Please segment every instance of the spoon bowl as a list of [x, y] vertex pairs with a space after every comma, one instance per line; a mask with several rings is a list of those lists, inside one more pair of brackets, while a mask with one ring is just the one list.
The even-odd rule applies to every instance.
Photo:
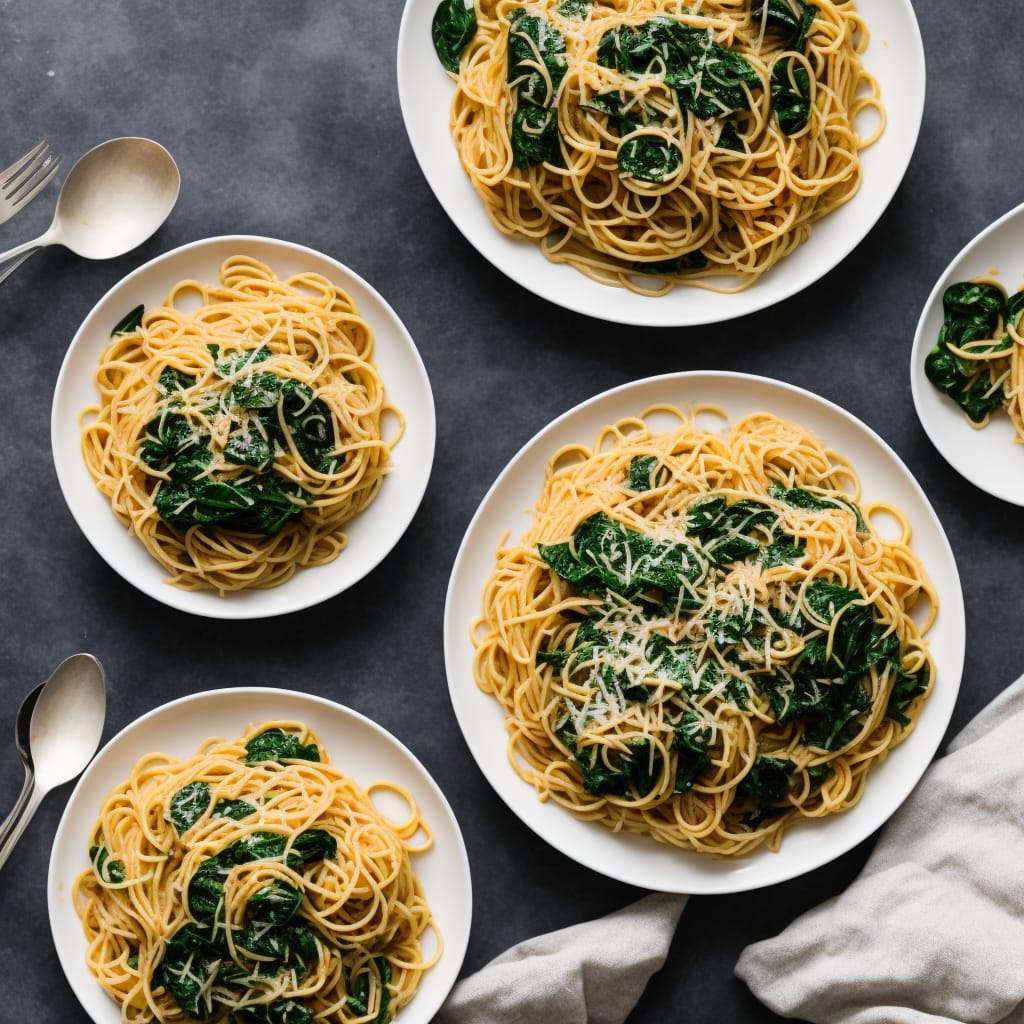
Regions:
[[16, 722], [16, 742], [25, 770], [24, 784], [16, 804], [7, 818], [0, 826], [0, 868], [4, 864], [44, 796], [52, 789], [74, 778], [85, 768], [98, 746], [105, 716], [105, 687], [103, 670], [98, 661], [90, 654], [76, 654], [64, 660], [54, 671], [48, 680], [30, 693], [20, 707]]
[[97, 660], [89, 654], [75, 654], [61, 663], [42, 689], [32, 714], [30, 730], [30, 746], [37, 786], [48, 791], [76, 777], [86, 766], [99, 745], [105, 717], [105, 688], [103, 671]]
[[139, 246], [163, 224], [175, 204], [180, 188], [180, 173], [173, 159], [164, 147], [151, 140], [137, 137], [122, 137], [104, 142], [84, 154], [70, 170], [62, 186], [51, 225], [43, 235], [0, 255], [0, 263], [21, 257], [0, 274], [1, 282], [34, 251], [49, 245], [60, 244], [82, 257], [97, 260], [119, 256]]

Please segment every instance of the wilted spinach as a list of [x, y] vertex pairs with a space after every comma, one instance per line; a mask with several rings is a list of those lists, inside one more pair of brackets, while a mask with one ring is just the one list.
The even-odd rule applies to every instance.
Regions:
[[179, 836], [190, 829], [202, 816], [211, 804], [211, 792], [208, 783], [201, 781], [195, 781], [182, 787], [172, 795], [169, 806], [168, 817]]
[[163, 398], [140, 439], [139, 458], [146, 465], [167, 475], [154, 494], [154, 506], [163, 520], [179, 530], [211, 524], [245, 533], [272, 536], [307, 507], [313, 499], [302, 486], [273, 472], [275, 454], [293, 449], [317, 473], [331, 473], [338, 467], [337, 438], [329, 408], [304, 383], [253, 368], [270, 356], [265, 347], [221, 357], [217, 346], [210, 346], [216, 375], [229, 385], [214, 385], [196, 399], [200, 410], [225, 408], [233, 418], [223, 450], [224, 460], [251, 471], [226, 475], [208, 471], [215, 456], [210, 435], [195, 418], [186, 413], [183, 392], [196, 386], [196, 380], [168, 366], [159, 376], [158, 391]]
[[806, 127], [810, 118], [811, 108], [811, 95], [810, 78], [806, 67], [794, 57], [783, 57], [777, 61], [772, 70], [770, 82], [770, 91], [773, 108], [778, 118], [781, 131], [787, 135], [795, 135]]
[[321, 760], [319, 750], [316, 744], [302, 744], [298, 737], [277, 727], [273, 727], [254, 736], [245, 744], [246, 756], [246, 763], [251, 765], [262, 762], [282, 762], [286, 760], [303, 760], [317, 762]]
[[[987, 282], [959, 282], [948, 287], [943, 294], [944, 319], [936, 344], [925, 359], [925, 373], [933, 385], [953, 399], [973, 422], [982, 422], [993, 411], [1001, 407], [1005, 398], [1003, 388], [994, 385], [989, 360], [1001, 358], [1014, 344], [1004, 327], [1008, 322], [1019, 323], [1024, 306], [1024, 291], [1009, 296], [997, 285]], [[983, 358], [967, 359], [953, 350], [966, 350]]]
[[477, 21], [473, 0], [443, 0], [436, 9], [432, 22], [431, 31], [433, 44], [438, 57], [445, 69], [453, 73], [458, 73], [462, 54], [477, 31]]
[[110, 333], [112, 337], [118, 334], [125, 333], [132, 333], [138, 330], [141, 325], [144, 313], [144, 306], [140, 304], [132, 309], [117, 324]]
[[546, 162], [561, 163], [557, 117], [556, 97], [567, 68], [565, 37], [544, 18], [528, 13], [524, 7], [515, 7], [509, 13], [508, 58], [507, 77], [514, 99], [511, 132], [513, 159], [517, 166], [527, 167]]
[[817, 8], [804, 0], [752, 0], [751, 11], [753, 19], [757, 22], [765, 22], [769, 28], [777, 30], [787, 48], [800, 52], [804, 52], [807, 36], [817, 14]]

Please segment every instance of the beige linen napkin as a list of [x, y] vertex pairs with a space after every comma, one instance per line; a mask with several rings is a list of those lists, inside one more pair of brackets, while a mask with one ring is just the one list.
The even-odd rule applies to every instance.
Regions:
[[653, 893], [608, 916], [526, 940], [497, 957], [479, 971], [458, 983], [436, 1019], [441, 1024], [620, 1024], [630, 1012], [651, 977], [662, 966], [687, 897]]
[[953, 741], [884, 830], [862, 873], [846, 891], [800, 917], [778, 936], [747, 947], [735, 969], [757, 997], [778, 1014], [822, 1024], [934, 1024], [941, 1022], [1024, 1022], [1024, 676], [989, 705]]

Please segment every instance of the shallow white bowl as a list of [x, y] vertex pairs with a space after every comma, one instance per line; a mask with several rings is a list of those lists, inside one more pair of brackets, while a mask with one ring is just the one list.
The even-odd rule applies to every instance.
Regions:
[[1005, 214], [975, 237], [953, 260], [936, 283], [924, 307], [916, 329], [911, 358], [911, 385], [915, 407], [922, 425], [936, 449], [958, 473], [979, 488], [994, 496], [1017, 505], [1024, 505], [1024, 446], [1014, 443], [1015, 434], [1011, 420], [1002, 410], [996, 411], [983, 429], [973, 428], [962, 410], [927, 379], [924, 369], [925, 360], [937, 341], [944, 317], [942, 301], [946, 288], [955, 283], [982, 276], [999, 280], [1010, 295], [1024, 285], [1024, 204]]
[[[47, 884], [50, 925], [60, 963], [77, 998], [95, 1024], [120, 1024], [120, 1009], [103, 991], [85, 964], [86, 942], [72, 899], [73, 880], [87, 865], [92, 832], [106, 794], [126, 779], [135, 763], [147, 753], [159, 752], [183, 759], [192, 756], [202, 741], [213, 736], [232, 738], [240, 735], [249, 724], [272, 720], [302, 721], [317, 733], [333, 764], [365, 788], [385, 779], [405, 787], [417, 802], [422, 818], [433, 832], [434, 844], [426, 853], [413, 855], [413, 863], [444, 944], [440, 960], [425, 974], [415, 995], [399, 1016], [403, 1024], [429, 1024], [455, 982], [467, 948], [472, 914], [471, 880], [467, 855], [459, 826], [447, 801], [424, 767], [405, 746], [380, 726], [349, 708], [319, 697], [281, 689], [246, 687], [203, 692], [160, 706], [129, 725], [106, 744], [77, 783], [59, 823], [51, 855]], [[385, 794], [375, 800], [383, 812], [402, 820], [408, 815], [404, 805], [388, 807]], [[428, 930], [422, 940], [427, 957], [435, 950], [436, 937]]]
[[[965, 651], [965, 616], [960, 580], [948, 541], [927, 497], [891, 448], [863, 423], [835, 405], [811, 393], [781, 382], [737, 373], [689, 372], [645, 379], [605, 392], [565, 413], [530, 440], [509, 463], [484, 498], [464, 537], [451, 575], [445, 613], [445, 652], [450, 696], [465, 739], [483, 774], [510, 808], [541, 837], [579, 863], [610, 877], [652, 890], [692, 893], [722, 893], [748, 890], [783, 881], [823, 865], [852, 848], [887, 820], [914, 787], [938, 748], [951, 717], [960, 683]], [[533, 787], [519, 778], [507, 759], [503, 709], [495, 698], [479, 690], [474, 679], [471, 628], [480, 613], [481, 596], [495, 563], [495, 551], [506, 532], [517, 538], [529, 526], [550, 457], [569, 443], [591, 446], [600, 428], [661, 403], [683, 408], [702, 403], [722, 406], [731, 424], [748, 414], [767, 411], [794, 421], [815, 433], [829, 447], [848, 459], [861, 478], [864, 500], [885, 500], [903, 511], [913, 529], [912, 545], [936, 588], [941, 607], [927, 638], [936, 663], [937, 680], [912, 733], [871, 771], [863, 797], [851, 810], [822, 820], [802, 822], [787, 830], [779, 853], [761, 849], [744, 858], [718, 859], [669, 847], [644, 836], [617, 834], [598, 824], [579, 819], [553, 801], [540, 802]], [[720, 430], [722, 421], [714, 417], [708, 427]]]
[[[377, 566], [403, 535], [419, 505], [429, 478], [436, 436], [434, 405], [426, 372], [412, 338], [390, 306], [367, 282], [337, 260], [303, 246], [263, 237], [238, 235], [210, 238], [191, 243], [157, 257], [120, 281], [97, 303], [74, 336], [58, 376], [51, 418], [52, 449], [58, 479], [69, 509], [85, 535], [105, 561], [127, 581], [160, 602], [183, 611], [216, 618], [241, 619], [274, 616], [315, 605], [349, 588]], [[375, 336], [375, 360], [384, 383], [387, 399], [401, 410], [407, 420], [404, 434], [392, 452], [392, 467], [373, 503], [347, 525], [348, 546], [331, 564], [301, 570], [280, 587], [227, 594], [183, 591], [165, 582], [167, 574], [115, 517], [106, 498], [97, 490], [80, 454], [80, 411], [98, 400], [93, 377], [113, 327], [136, 305], [158, 306], [175, 283], [186, 278], [215, 282], [222, 262], [235, 254], [248, 254], [267, 263], [279, 277], [307, 271], [320, 273], [350, 294]]]
[[[879, 81], [887, 116], [885, 132], [862, 154], [863, 182], [857, 196], [814, 226], [811, 238], [745, 290], [734, 294], [721, 294], [694, 287], [678, 287], [665, 296], [651, 297], [596, 283], [569, 266], [550, 263], [533, 242], [504, 236], [494, 227], [461, 164], [449, 132], [449, 109], [454, 85], [439, 62], [431, 41], [431, 22], [439, 0], [406, 0], [398, 41], [397, 66], [399, 96], [407, 134], [427, 182], [449, 217], [472, 245], [497, 268], [530, 291], [558, 305], [607, 321], [652, 326], [682, 326], [724, 321], [767, 307], [803, 290], [838, 264], [867, 234], [888, 206], [909, 164], [919, 132], [925, 99], [925, 60], [919, 28], [910, 0], [859, 0], [857, 7], [870, 32], [870, 44], [863, 58], [865, 66]], [[859, 130], [866, 136], [874, 126], [873, 115], [866, 114]]]

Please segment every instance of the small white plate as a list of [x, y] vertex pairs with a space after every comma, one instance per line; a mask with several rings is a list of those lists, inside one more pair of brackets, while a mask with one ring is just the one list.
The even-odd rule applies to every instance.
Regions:
[[[51, 418], [52, 449], [58, 479], [69, 509], [88, 540], [109, 565], [126, 580], [159, 602], [184, 611], [225, 620], [269, 617], [302, 609], [331, 598], [359, 581], [383, 559], [403, 535], [419, 505], [428, 482], [435, 447], [435, 413], [429, 380], [414, 342], [392, 308], [368, 283], [338, 261], [303, 246], [263, 237], [239, 235], [203, 239], [161, 255], [124, 278], [97, 303], [75, 335], [58, 376]], [[374, 501], [347, 525], [348, 546], [331, 564], [298, 570], [292, 578], [277, 588], [234, 592], [224, 596], [208, 591], [184, 591], [165, 582], [166, 572], [114, 515], [107, 498], [97, 490], [81, 456], [79, 417], [82, 409], [98, 401], [93, 381], [101, 353], [113, 328], [135, 305], [158, 306], [175, 283], [186, 278], [216, 282], [222, 261], [235, 254], [248, 254], [268, 264], [279, 277], [301, 272], [318, 272], [350, 294], [375, 336], [375, 360], [384, 384], [387, 400], [401, 410], [406, 420], [405, 433], [392, 451], [392, 467]]]
[[[683, 326], [725, 321], [772, 305], [804, 289], [837, 265], [867, 234], [888, 206], [909, 164], [919, 132], [925, 97], [925, 59], [920, 33], [910, 0], [859, 0], [857, 7], [870, 33], [870, 44], [863, 58], [865, 67], [879, 80], [888, 123], [883, 135], [862, 153], [863, 182], [855, 198], [814, 225], [811, 237], [746, 290], [733, 294], [721, 294], [687, 286], [677, 287], [665, 296], [651, 297], [596, 283], [569, 266], [550, 263], [535, 243], [505, 236], [494, 227], [460, 162], [448, 128], [453, 84], [439, 62], [431, 41], [431, 22], [439, 0], [406, 0], [398, 41], [397, 66], [399, 96], [407, 134], [427, 182], [452, 221], [474, 247], [499, 270], [534, 293], [558, 305], [607, 321], [650, 326]], [[865, 115], [864, 134], [874, 126], [874, 115]]]
[[1024, 208], [1024, 203], [1004, 215], [976, 236], [954, 259], [939, 279], [925, 305], [918, 323], [911, 354], [911, 385], [914, 402], [921, 424], [935, 447], [953, 468], [974, 485], [994, 496], [1024, 507], [1024, 446], [1014, 443], [1015, 434], [1011, 420], [1001, 409], [993, 412], [989, 424], [981, 429], [973, 428], [962, 410], [927, 379], [924, 368], [925, 360], [937, 341], [944, 317], [942, 301], [946, 288], [955, 283], [982, 276], [995, 279], [1012, 295], [1024, 282]]
[[[461, 832], [449, 804], [424, 767], [404, 745], [377, 724], [346, 707], [312, 695], [280, 689], [247, 687], [203, 692], [158, 707], [125, 728], [100, 751], [74, 789], [58, 827], [51, 856], [47, 883], [50, 926], [60, 962], [74, 993], [95, 1024], [120, 1024], [121, 1012], [86, 967], [84, 933], [73, 904], [73, 880], [85, 866], [93, 828], [107, 793], [126, 779], [135, 763], [147, 753], [158, 752], [181, 758], [193, 756], [202, 741], [211, 737], [234, 738], [250, 724], [273, 720], [302, 721], [317, 733], [333, 764], [365, 788], [378, 781], [390, 781], [405, 787], [417, 802], [423, 821], [433, 830], [433, 848], [411, 858], [444, 945], [440, 960], [425, 973], [414, 997], [400, 1014], [402, 1024], [429, 1024], [457, 979], [467, 947], [472, 915], [470, 868]], [[435, 951], [436, 938], [428, 929], [422, 940], [427, 957]]]
[[[690, 372], [645, 379], [608, 391], [570, 410], [541, 431], [519, 451], [489, 490], [468, 528], [451, 574], [445, 613], [445, 650], [450, 696], [465, 739], [483, 774], [510, 808], [541, 837], [578, 862], [605, 875], [647, 889], [698, 894], [744, 891], [783, 881], [823, 865], [852, 848], [887, 820], [914, 787], [938, 748], [951, 717], [960, 683], [965, 651], [965, 615], [960, 581], [949, 543], [923, 491], [892, 449], [862, 422], [823, 398], [782, 382], [734, 373]], [[661, 403], [683, 408], [700, 402], [722, 406], [731, 423], [750, 413], [768, 411], [799, 423], [851, 462], [861, 479], [864, 500], [882, 499], [902, 509], [913, 529], [912, 545], [936, 588], [941, 607], [927, 637], [936, 665], [937, 679], [913, 732], [871, 771], [862, 800], [849, 811], [787, 829], [779, 853], [761, 849], [741, 859], [718, 859], [669, 847], [644, 836], [617, 834], [598, 824], [583, 821], [553, 801], [540, 802], [533, 787], [518, 777], [507, 760], [503, 709], [494, 697], [479, 690], [474, 679], [471, 627], [479, 616], [482, 592], [495, 563], [495, 551], [506, 532], [517, 538], [529, 526], [550, 457], [566, 444], [591, 445], [600, 428]]]

